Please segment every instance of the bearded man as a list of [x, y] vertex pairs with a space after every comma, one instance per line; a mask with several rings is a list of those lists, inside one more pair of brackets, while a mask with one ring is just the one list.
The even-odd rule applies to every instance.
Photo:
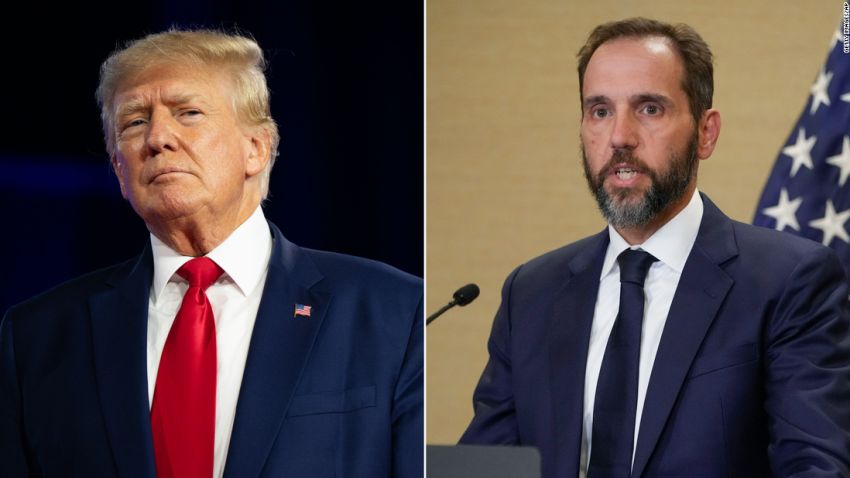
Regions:
[[818, 243], [732, 221], [696, 188], [699, 162], [712, 156], [722, 126], [719, 112], [712, 108], [713, 70], [711, 50], [692, 27], [637, 18], [598, 25], [579, 52], [582, 156], [587, 182], [609, 224], [605, 231], [531, 260], [514, 270], [506, 280], [488, 344], [490, 357], [474, 395], [475, 415], [460, 443], [527, 445], [540, 449], [544, 477], [675, 477], [850, 476], [850, 342], [846, 279], [835, 254]]

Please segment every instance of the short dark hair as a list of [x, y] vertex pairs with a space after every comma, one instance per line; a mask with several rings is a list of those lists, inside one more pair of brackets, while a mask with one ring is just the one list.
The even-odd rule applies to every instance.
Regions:
[[693, 28], [685, 24], [671, 24], [641, 17], [636, 17], [599, 25], [590, 34], [585, 44], [578, 52], [578, 68], [580, 91], [583, 100], [583, 82], [585, 71], [593, 53], [604, 43], [621, 38], [633, 38], [662, 37], [668, 39], [681, 58], [684, 68], [684, 76], [682, 80], [682, 87], [689, 100], [689, 106], [696, 123], [698, 123], [703, 113], [712, 106], [713, 88], [713, 54], [704, 40]]

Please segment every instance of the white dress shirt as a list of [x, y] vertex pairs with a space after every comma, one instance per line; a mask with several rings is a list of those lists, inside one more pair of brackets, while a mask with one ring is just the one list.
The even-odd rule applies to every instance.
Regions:
[[630, 246], [614, 228], [609, 225], [609, 243], [603, 263], [590, 337], [585, 377], [582, 445], [580, 475], [585, 476], [591, 452], [593, 413], [596, 389], [605, 350], [619, 307], [620, 281], [617, 257], [627, 248], [644, 250], [658, 259], [649, 269], [644, 286], [645, 300], [640, 351], [639, 376], [634, 441], [636, 447], [644, 402], [651, 372], [669, 310], [684, 267], [697, 236], [703, 213], [703, 203], [696, 190], [687, 206], [642, 244]]
[[[214, 458], [213, 477], [222, 477], [235, 415], [237, 402], [252, 332], [264, 287], [272, 245], [271, 231], [259, 206], [251, 216], [224, 241], [206, 255], [224, 270], [222, 276], [205, 291], [212, 306], [216, 324], [217, 366]], [[175, 272], [191, 258], [181, 255], [151, 234], [154, 269], [154, 275], [149, 302], [147, 341], [147, 368], [149, 392], [149, 405], [152, 403], [160, 357], [169, 332], [189, 283]]]

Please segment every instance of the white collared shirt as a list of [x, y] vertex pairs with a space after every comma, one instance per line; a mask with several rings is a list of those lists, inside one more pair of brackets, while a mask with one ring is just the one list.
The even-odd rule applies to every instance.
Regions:
[[639, 376], [634, 443], [635, 450], [650, 375], [670, 307], [686, 262], [697, 236], [703, 213], [703, 203], [696, 190], [687, 206], [657, 231], [641, 245], [630, 246], [614, 228], [609, 225], [609, 243], [603, 263], [590, 337], [585, 377], [582, 444], [580, 476], [584, 477], [591, 452], [593, 413], [596, 389], [605, 350], [619, 307], [620, 282], [617, 256], [628, 248], [644, 250], [658, 259], [650, 268], [645, 281], [645, 306], [640, 351]]
[[[260, 207], [224, 241], [206, 255], [224, 269], [224, 274], [205, 291], [212, 306], [216, 324], [217, 366], [214, 460], [213, 477], [222, 477], [234, 421], [237, 402], [252, 332], [264, 287], [272, 246], [271, 232]], [[175, 272], [192, 257], [182, 256], [151, 234], [151, 241], [154, 265], [154, 275], [149, 302], [147, 341], [147, 360], [149, 407], [152, 403], [160, 357], [170, 329], [189, 284]]]

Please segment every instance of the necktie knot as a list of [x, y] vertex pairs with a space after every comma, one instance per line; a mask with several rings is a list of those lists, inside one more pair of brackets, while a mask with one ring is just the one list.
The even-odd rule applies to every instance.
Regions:
[[186, 262], [176, 273], [187, 280], [191, 287], [199, 287], [204, 291], [221, 276], [223, 270], [213, 261], [207, 257], [197, 257]]
[[647, 252], [640, 250], [627, 249], [619, 255], [617, 259], [620, 269], [620, 283], [627, 282], [643, 287], [650, 266], [658, 259]]

